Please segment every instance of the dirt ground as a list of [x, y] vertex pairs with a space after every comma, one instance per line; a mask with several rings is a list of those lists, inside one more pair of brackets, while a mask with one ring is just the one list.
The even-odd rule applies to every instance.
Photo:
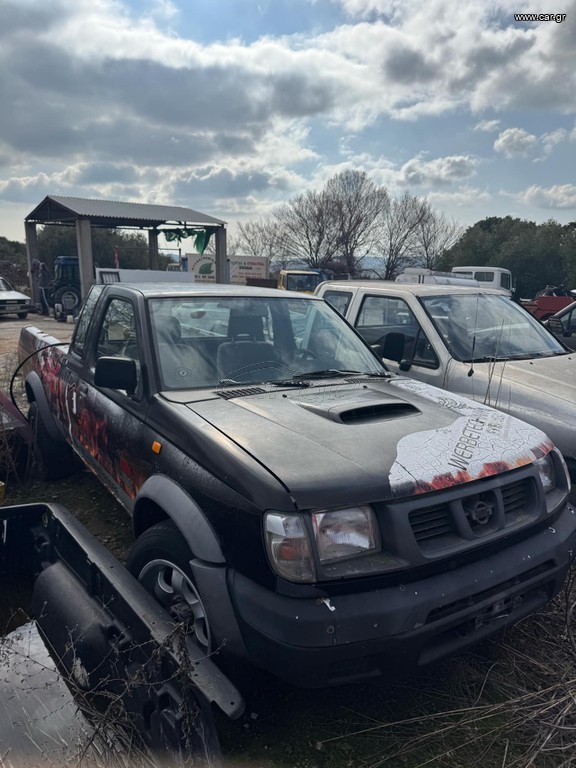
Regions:
[[0, 358], [4, 355], [16, 352], [21, 328], [28, 326], [33, 325], [63, 341], [70, 340], [74, 329], [73, 323], [63, 323], [56, 321], [54, 318], [30, 313], [25, 320], [20, 320], [13, 316], [6, 316], [0, 317]]

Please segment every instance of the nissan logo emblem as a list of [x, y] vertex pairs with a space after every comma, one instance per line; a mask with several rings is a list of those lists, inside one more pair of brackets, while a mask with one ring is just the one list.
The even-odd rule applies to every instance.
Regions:
[[467, 509], [467, 515], [472, 522], [482, 526], [487, 524], [493, 515], [494, 508], [493, 504], [488, 503], [479, 499], [474, 505]]

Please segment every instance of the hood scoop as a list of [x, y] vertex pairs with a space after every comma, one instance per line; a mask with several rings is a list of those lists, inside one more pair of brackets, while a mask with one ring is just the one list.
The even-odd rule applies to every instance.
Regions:
[[362, 401], [354, 403], [350, 401], [329, 407], [300, 401], [294, 401], [299, 406], [322, 417], [343, 424], [363, 424], [396, 419], [420, 414], [420, 410], [413, 405], [404, 401], [390, 398], [371, 402]]

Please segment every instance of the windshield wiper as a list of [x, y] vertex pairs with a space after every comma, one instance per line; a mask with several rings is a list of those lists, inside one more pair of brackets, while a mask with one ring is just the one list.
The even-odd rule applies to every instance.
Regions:
[[225, 378], [218, 381], [216, 386], [218, 387], [222, 386], [241, 385], [239, 386], [254, 385], [264, 383], [263, 379], [245, 380], [237, 380], [229, 378]]
[[506, 361], [512, 358], [509, 356], [505, 356], [488, 355], [479, 357], [469, 358], [462, 360], [463, 363], [476, 363], [497, 362]]
[[298, 379], [303, 380], [329, 378], [335, 378], [351, 376], [361, 376], [389, 378], [393, 375], [389, 372], [385, 371], [379, 372], [369, 372], [354, 370], [328, 369], [321, 369], [323, 370], [297, 373], [291, 378], [294, 380]]
[[311, 379], [319, 379], [354, 375], [381, 378], [389, 378], [394, 377], [392, 373], [387, 371], [379, 372], [370, 372], [330, 369], [323, 369], [325, 370], [294, 374], [293, 378], [277, 380], [271, 380], [265, 383], [277, 386], [296, 387], [294, 386], [311, 387]]
[[321, 369], [323, 370], [296, 373], [291, 377], [293, 380], [298, 379], [304, 380], [313, 379], [344, 377], [351, 375], [358, 375], [363, 373], [361, 371], [351, 370], [329, 369]]
[[294, 378], [278, 380], [272, 380], [265, 382], [268, 384], [280, 387], [310, 387], [311, 385], [310, 381], [299, 378], [294, 377]]

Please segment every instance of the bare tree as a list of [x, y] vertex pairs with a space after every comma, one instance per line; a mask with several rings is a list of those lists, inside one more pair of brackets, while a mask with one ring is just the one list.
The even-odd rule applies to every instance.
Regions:
[[413, 263], [417, 253], [418, 231], [426, 211], [426, 203], [415, 196], [405, 193], [400, 199], [391, 201], [389, 206], [383, 213], [377, 247], [377, 251], [383, 260], [382, 268], [379, 272], [379, 276], [385, 279], [394, 279], [406, 265]]
[[329, 208], [330, 226], [335, 229], [330, 239], [337, 249], [337, 257], [343, 261], [346, 271], [353, 275], [357, 274], [364, 257], [374, 250], [378, 235], [378, 223], [390, 204], [386, 189], [377, 187], [363, 171], [347, 170], [331, 178], [325, 186]]
[[334, 240], [335, 231], [330, 219], [330, 206], [326, 191], [317, 192], [309, 191], [292, 199], [280, 207], [274, 215], [285, 249], [286, 255], [291, 259], [302, 261], [312, 268], [324, 267], [334, 257], [336, 250], [336, 244]]
[[258, 257], [265, 257], [269, 260], [269, 264], [284, 264], [288, 259], [285, 246], [280, 227], [277, 221], [272, 218], [268, 219], [254, 220], [238, 224], [238, 228], [236, 244], [236, 252], [240, 254]]
[[446, 249], [451, 248], [462, 235], [464, 228], [455, 221], [449, 218], [443, 213], [437, 213], [426, 200], [423, 204], [423, 213], [416, 231], [416, 243], [417, 253], [414, 260], [414, 265], [433, 269], [437, 268], [439, 259]]

